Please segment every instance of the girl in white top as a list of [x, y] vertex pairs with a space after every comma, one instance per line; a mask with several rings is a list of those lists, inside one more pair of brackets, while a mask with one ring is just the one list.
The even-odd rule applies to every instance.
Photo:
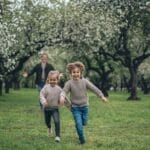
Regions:
[[58, 142], [60, 141], [60, 123], [59, 110], [59, 106], [60, 94], [62, 91], [62, 89], [57, 85], [60, 77], [60, 75], [58, 71], [50, 71], [48, 75], [47, 82], [45, 85], [42, 89], [40, 93], [40, 100], [42, 105], [43, 105], [45, 120], [46, 126], [48, 127], [48, 131], [50, 135], [51, 133], [51, 118], [52, 116], [54, 121], [55, 127], [55, 135], [56, 133], [55, 141]]

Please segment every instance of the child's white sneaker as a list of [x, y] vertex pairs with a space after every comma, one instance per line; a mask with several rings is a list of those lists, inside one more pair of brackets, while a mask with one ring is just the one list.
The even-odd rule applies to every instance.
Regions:
[[56, 136], [55, 139], [56, 142], [60, 142], [60, 137]]

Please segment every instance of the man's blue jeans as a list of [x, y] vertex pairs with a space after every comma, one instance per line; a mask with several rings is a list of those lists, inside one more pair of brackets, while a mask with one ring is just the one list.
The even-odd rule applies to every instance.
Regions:
[[[45, 84], [44, 81], [41, 81], [41, 82], [37, 84], [37, 88], [39, 92], [40, 92], [42, 88], [43, 88]], [[43, 106], [42, 105], [39, 99], [40, 108], [42, 109]]]
[[88, 107], [86, 106], [82, 106], [84, 107], [72, 107], [72, 112], [75, 122], [76, 128], [79, 138], [81, 144], [85, 143], [85, 139], [84, 135], [83, 126], [84, 126], [87, 124], [88, 118]]
[[37, 86], [39, 92], [40, 92], [42, 88], [43, 88], [45, 84], [44, 81], [42, 81], [38, 83]]

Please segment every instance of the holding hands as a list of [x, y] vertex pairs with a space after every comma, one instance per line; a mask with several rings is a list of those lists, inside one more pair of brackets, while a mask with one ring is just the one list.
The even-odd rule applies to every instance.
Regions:
[[44, 107], [48, 107], [48, 102], [46, 100], [43, 105]]
[[60, 96], [60, 106], [63, 106], [65, 101], [65, 97], [64, 96]]

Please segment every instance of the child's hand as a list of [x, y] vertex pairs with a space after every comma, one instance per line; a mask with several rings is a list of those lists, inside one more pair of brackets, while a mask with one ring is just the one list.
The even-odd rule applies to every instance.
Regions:
[[71, 110], [71, 105], [70, 101], [66, 98], [64, 104], [67, 108], [67, 110], [68, 108], [70, 112]]
[[103, 102], [107, 103], [108, 102], [107, 98], [103, 96], [102, 99]]
[[60, 104], [61, 106], [64, 105], [65, 99], [62, 95], [60, 98]]
[[44, 107], [48, 107], [48, 103], [47, 100], [44, 104]]

